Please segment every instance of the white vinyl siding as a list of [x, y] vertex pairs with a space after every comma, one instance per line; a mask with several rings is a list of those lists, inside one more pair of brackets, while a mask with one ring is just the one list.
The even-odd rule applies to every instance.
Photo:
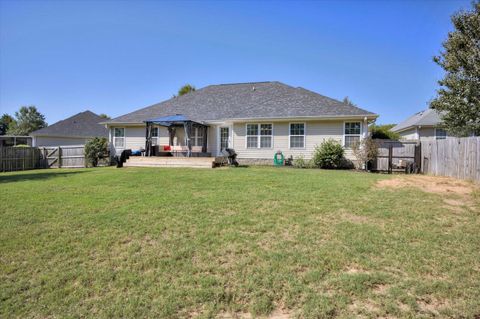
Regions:
[[[239, 158], [262, 159], [273, 159], [276, 151], [278, 150], [282, 151], [285, 157], [294, 156], [303, 156], [307, 159], [311, 159], [316, 145], [320, 145], [324, 140], [330, 138], [335, 140], [339, 143], [343, 143], [343, 121], [323, 121], [318, 120], [314, 121], [305, 121], [305, 127], [304, 148], [289, 148], [289, 141], [290, 134], [289, 129], [290, 122], [273, 122], [273, 144], [272, 148], [247, 148], [246, 142], [246, 122], [233, 124], [233, 147], [237, 153]], [[355, 159], [351, 151], [347, 149], [345, 152], [345, 156], [350, 159]]]

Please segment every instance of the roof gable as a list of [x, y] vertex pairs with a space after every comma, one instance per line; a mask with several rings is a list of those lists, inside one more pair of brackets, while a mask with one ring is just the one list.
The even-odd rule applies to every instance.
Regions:
[[357, 107], [351, 106], [339, 101], [302, 88], [297, 88], [278, 82], [254, 82], [246, 83], [211, 85], [198, 90], [118, 117], [108, 122], [111, 123], [139, 123], [147, 119], [175, 114], [182, 114], [196, 121], [218, 121], [236, 119], [274, 118], [317, 117], [362, 116], [376, 116], [375, 114]]
[[417, 126], [436, 126], [442, 122], [441, 115], [437, 110], [429, 108], [429, 109], [419, 112], [406, 119], [406, 120], [398, 124], [391, 129], [391, 131], [396, 132], [402, 131], [409, 128]]
[[63, 120], [57, 122], [45, 128], [33, 132], [29, 135], [38, 136], [49, 136], [82, 137], [108, 137], [108, 131], [105, 126], [99, 123], [105, 120], [105, 119], [92, 112], [87, 110], [87, 111], [82, 112]]

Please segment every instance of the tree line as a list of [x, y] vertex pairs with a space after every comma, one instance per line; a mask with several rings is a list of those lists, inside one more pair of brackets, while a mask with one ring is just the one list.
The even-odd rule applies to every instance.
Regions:
[[45, 120], [45, 116], [39, 112], [35, 106], [22, 106], [15, 114], [14, 116], [4, 113], [0, 118], [0, 135], [4, 135], [27, 136], [33, 131], [49, 126]]

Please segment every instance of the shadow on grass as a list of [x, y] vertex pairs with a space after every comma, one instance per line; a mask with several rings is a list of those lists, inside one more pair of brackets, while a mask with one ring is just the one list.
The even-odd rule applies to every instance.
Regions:
[[66, 177], [82, 173], [86, 173], [88, 171], [78, 171], [64, 172], [60, 172], [41, 170], [34, 173], [23, 173], [23, 171], [18, 174], [5, 175], [0, 172], [0, 184], [16, 182], [27, 181], [40, 180], [44, 180], [53, 178]]

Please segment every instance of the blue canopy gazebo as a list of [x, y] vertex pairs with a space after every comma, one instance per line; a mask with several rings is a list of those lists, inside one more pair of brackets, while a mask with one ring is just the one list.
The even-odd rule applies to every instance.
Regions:
[[146, 142], [145, 146], [146, 156], [152, 156], [152, 125], [158, 125], [167, 127], [169, 134], [169, 145], [173, 146], [176, 129], [178, 127], [183, 127], [185, 131], [185, 135], [186, 145], [188, 149], [187, 156], [190, 157], [192, 152], [192, 145], [191, 140], [193, 127], [194, 128], [202, 129], [203, 137], [202, 153], [207, 153], [207, 137], [208, 125], [195, 121], [182, 114], [175, 114], [177, 115], [172, 115], [145, 120], [144, 122], [146, 125]]

